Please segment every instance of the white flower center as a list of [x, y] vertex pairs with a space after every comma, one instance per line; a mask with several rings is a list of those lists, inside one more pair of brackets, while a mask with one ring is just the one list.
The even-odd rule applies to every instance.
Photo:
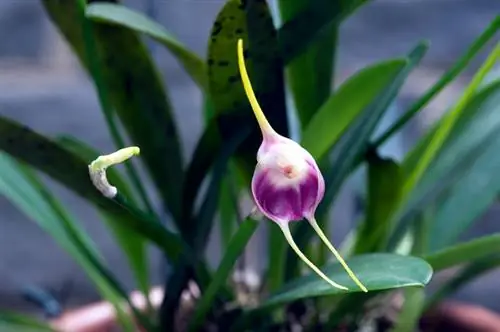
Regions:
[[301, 148], [297, 143], [297, 145], [286, 143], [278, 143], [274, 145], [267, 151], [258, 155], [258, 162], [259, 166], [270, 171], [269, 176], [274, 185], [279, 187], [290, 186], [300, 183], [307, 174], [309, 166], [305, 158]]

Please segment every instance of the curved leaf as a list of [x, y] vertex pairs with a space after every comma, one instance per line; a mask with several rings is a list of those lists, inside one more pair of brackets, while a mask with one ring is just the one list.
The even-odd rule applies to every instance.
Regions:
[[362, 113], [379, 94], [381, 94], [394, 79], [397, 73], [405, 67], [406, 61], [403, 59], [395, 59], [371, 65], [362, 69], [345, 81], [338, 89], [321, 107], [312, 118], [309, 124], [305, 129], [302, 136], [301, 143], [305, 149], [309, 151], [315, 158], [319, 160], [326, 155], [326, 154], [353, 122], [354, 119]]
[[436, 272], [448, 268], [464, 263], [472, 262], [477, 259], [485, 256], [497, 253], [500, 246], [500, 234], [494, 234], [492, 235], [485, 236], [473, 240], [443, 249], [434, 253], [425, 255], [424, 258], [433, 268]]
[[103, 260], [96, 246], [83, 229], [80, 228], [75, 220], [51, 194], [32, 170], [3, 153], [0, 156], [0, 193], [6, 197], [46, 232], [50, 234], [56, 243], [61, 247], [76, 261], [89, 277], [104, 298], [110, 302], [118, 313], [118, 318], [123, 327], [128, 331], [133, 331], [133, 323], [131, 319], [123, 310], [119, 294], [113, 291], [113, 286], [104, 279], [69, 237], [63, 224], [69, 225], [79, 237], [82, 244], [98, 259]]
[[[433, 272], [431, 266], [422, 259], [415, 257], [392, 254], [379, 253], [364, 255], [353, 257], [346, 261], [369, 291], [382, 290], [414, 286], [425, 286], [430, 280]], [[343, 270], [340, 264], [334, 263], [328, 265], [322, 269], [327, 276], [339, 283], [348, 287], [349, 291], [344, 291], [334, 288], [314, 274], [305, 276], [290, 282], [279, 291], [273, 294], [262, 303], [261, 308], [269, 307], [307, 298], [325, 296], [355, 292], [360, 292], [360, 290]]]
[[182, 65], [186, 71], [198, 85], [201, 89], [206, 90], [206, 71], [205, 64], [202, 59], [188, 49], [165, 29], [162, 25], [150, 19], [146, 16], [138, 12], [121, 5], [109, 3], [94, 3], [87, 6], [86, 16], [94, 21], [99, 22], [119, 25], [147, 35], [153, 38], [165, 46], [177, 59]]
[[[88, 33], [92, 33], [87, 41], [89, 45], [85, 45], [83, 38], [82, 18], [76, 1], [55, 1], [43, 0], [44, 5], [52, 20], [57, 26], [78, 55], [84, 67], [88, 68], [91, 60], [95, 61], [97, 69], [91, 70], [92, 75], [101, 74], [99, 78], [94, 77], [100, 96], [105, 94], [131, 139], [133, 144], [141, 147], [141, 159], [145, 164], [163, 200], [164, 206], [172, 215], [178, 229], [183, 230], [180, 214], [180, 198], [179, 191], [182, 187], [183, 173], [183, 162], [178, 133], [169, 101], [159, 74], [144, 44], [136, 33], [127, 28], [109, 24], [95, 23], [91, 24]], [[85, 47], [93, 47], [92, 59], [88, 58]]]
[[91, 183], [88, 171], [88, 165], [81, 159], [50, 140], [26, 127], [6, 118], [0, 117], [0, 149], [45, 173], [80, 196], [94, 203], [95, 205], [113, 215], [125, 225], [156, 244], [170, 260], [177, 261], [186, 249], [178, 236], [170, 232], [162, 225], [149, 217], [127, 209], [112, 200], [105, 198]]

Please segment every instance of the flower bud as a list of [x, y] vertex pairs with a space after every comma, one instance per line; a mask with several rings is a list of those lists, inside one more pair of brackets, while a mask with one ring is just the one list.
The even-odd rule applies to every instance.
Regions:
[[271, 127], [257, 101], [247, 74], [243, 54], [243, 43], [241, 38], [238, 42], [238, 58], [239, 68], [244, 88], [262, 133], [263, 141], [257, 152], [257, 163], [252, 180], [252, 192], [255, 203], [260, 212], [279, 226], [290, 246], [302, 260], [322, 278], [332, 286], [340, 289], [347, 290], [347, 288], [334, 282], [329, 278], [301, 252], [293, 240], [289, 227], [290, 222], [305, 219], [309, 222], [317, 234], [343, 266], [350, 276], [363, 291], [367, 291], [347, 265], [320, 228], [315, 219], [315, 212], [324, 195], [325, 187], [324, 179], [316, 162], [309, 152], [296, 142], [279, 134]]

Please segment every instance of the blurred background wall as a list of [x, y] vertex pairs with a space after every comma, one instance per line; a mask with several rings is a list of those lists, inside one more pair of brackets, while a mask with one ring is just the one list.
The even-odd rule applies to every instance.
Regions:
[[[45, 134], [52, 135], [71, 134], [106, 153], [113, 149], [92, 85], [44, 12], [39, 0], [1, 0], [0, 5], [0, 114], [20, 121]], [[389, 123], [449, 67], [500, 11], [500, 0], [376, 0], [360, 10], [341, 26], [337, 74], [337, 84], [363, 66], [378, 60], [404, 55], [421, 39], [430, 39], [431, 47], [422, 64], [410, 78], [385, 122]], [[0, 197], [0, 308], [34, 311], [38, 309], [23, 301], [19, 292], [22, 286], [34, 285], [57, 291], [65, 288], [64, 303], [69, 306], [87, 302], [99, 298], [92, 286], [77, 265], [37, 226]], [[213, 19], [223, 4], [223, 0], [127, 0], [125, 4], [148, 13], [167, 27], [175, 36], [203, 57], [206, 52], [207, 40]], [[174, 105], [187, 157], [191, 154], [201, 129], [201, 95], [172, 57], [158, 45], [151, 44], [152, 50], [164, 76]], [[125, 261], [112, 241], [108, 232], [88, 205], [61, 187], [53, 184], [54, 190], [61, 195], [102, 250], [110, 263], [129, 287], [133, 286]], [[386, 153], [399, 157], [413, 144], [421, 129], [438, 117], [461, 91], [482, 59], [476, 59], [471, 67], [434, 102], [401, 135], [386, 146]], [[455, 296], [481, 303], [500, 311], [498, 280], [500, 271], [483, 277]], [[333, 241], [338, 243], [348, 231], [355, 209], [354, 196], [357, 182], [355, 178], [346, 185], [334, 211], [335, 225], [332, 232]], [[476, 235], [500, 230], [498, 219], [500, 208], [495, 205], [467, 235]], [[258, 268], [263, 252], [255, 254], [265, 229], [252, 240], [253, 254], [249, 254], [249, 262]], [[162, 267], [159, 255], [153, 251], [151, 257], [156, 282], [161, 281]], [[215, 235], [208, 251], [214, 263], [220, 256]]]

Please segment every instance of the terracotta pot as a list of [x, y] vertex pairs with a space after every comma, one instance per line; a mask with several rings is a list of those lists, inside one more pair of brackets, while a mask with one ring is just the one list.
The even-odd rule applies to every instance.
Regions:
[[[108, 332], [117, 330], [116, 317], [113, 306], [107, 302], [103, 301], [101, 302], [93, 303], [73, 310], [69, 310], [59, 317], [50, 322], [51, 327], [60, 332]], [[145, 298], [142, 293], [136, 291], [130, 294], [131, 301], [136, 308], [144, 312], [147, 308]], [[158, 308], [163, 298], [163, 289], [158, 287], [151, 290], [149, 298], [154, 308]], [[137, 327], [138, 331], [141, 331], [140, 327]]]
[[421, 320], [421, 331], [426, 332], [439, 332], [443, 331], [458, 332], [500, 332], [500, 315], [497, 313], [480, 306], [454, 301], [444, 302], [424, 315]]

